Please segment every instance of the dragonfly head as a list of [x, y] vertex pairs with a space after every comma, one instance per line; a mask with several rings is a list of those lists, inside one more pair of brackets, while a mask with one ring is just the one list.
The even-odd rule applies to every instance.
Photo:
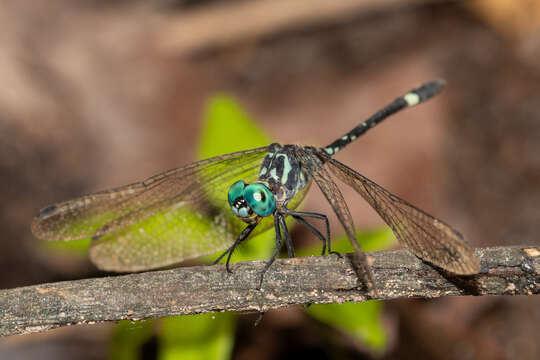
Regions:
[[271, 215], [274, 211], [276, 207], [276, 201], [274, 195], [266, 185], [260, 183], [248, 184], [241, 180], [231, 185], [228, 194], [228, 201], [234, 214], [243, 220], [249, 223], [254, 221], [258, 217], [265, 217]]

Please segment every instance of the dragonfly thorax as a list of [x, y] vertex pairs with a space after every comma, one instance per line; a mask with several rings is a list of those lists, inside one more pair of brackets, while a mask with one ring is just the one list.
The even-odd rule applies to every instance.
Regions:
[[275, 196], [279, 207], [287, 204], [300, 190], [304, 189], [309, 182], [309, 177], [302, 169], [300, 162], [297, 157], [295, 151], [298, 146], [294, 145], [282, 145], [274, 143], [269, 146], [269, 151], [262, 163], [260, 168], [258, 181], [267, 185]]
[[270, 215], [276, 210], [276, 201], [274, 195], [266, 185], [261, 183], [247, 184], [244, 181], [240, 180], [231, 185], [228, 194], [228, 201], [232, 211], [239, 218], [248, 223], [257, 222], [259, 217], [265, 217]]

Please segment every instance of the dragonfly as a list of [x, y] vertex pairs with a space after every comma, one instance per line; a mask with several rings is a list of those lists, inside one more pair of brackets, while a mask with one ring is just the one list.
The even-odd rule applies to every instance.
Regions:
[[[234, 250], [247, 239], [273, 227], [275, 231], [275, 249], [261, 272], [259, 288], [262, 284], [264, 275], [276, 258], [284, 242], [290, 257], [294, 257], [294, 250], [285, 218], [290, 216], [307, 228], [322, 242], [322, 254], [339, 254], [331, 249], [329, 218], [325, 214], [297, 210], [313, 182], [318, 186], [336, 214], [356, 252], [360, 254], [367, 280], [372, 281], [371, 273], [367, 267], [364, 254], [356, 239], [353, 219], [335, 179], [353, 188], [378, 214], [392, 230], [398, 240], [420, 259], [457, 275], [469, 275], [478, 273], [480, 268], [478, 258], [459, 232], [440, 220], [398, 197], [333, 157], [337, 153], [372, 128], [393, 114], [426, 101], [439, 93], [446, 83], [442, 80], [433, 80], [413, 89], [391, 102], [344, 135], [325, 147], [272, 144], [262, 147], [223, 155], [196, 162], [161, 173], [139, 182], [47, 206], [38, 212], [32, 223], [32, 230], [36, 237], [48, 240], [65, 241], [91, 238], [90, 258], [98, 268], [109, 271], [130, 272], [160, 268], [225, 250], [215, 263], [227, 256], [226, 269], [230, 272], [230, 263]], [[324, 234], [306, 219], [323, 222]]]

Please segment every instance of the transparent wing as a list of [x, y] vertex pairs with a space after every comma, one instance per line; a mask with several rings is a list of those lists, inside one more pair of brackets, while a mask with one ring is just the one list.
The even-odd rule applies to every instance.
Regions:
[[342, 181], [356, 190], [377, 212], [393, 231], [400, 242], [407, 246], [415, 255], [433, 264], [456, 274], [466, 275], [479, 273], [480, 268], [479, 261], [471, 247], [467, 244], [459, 233], [448, 225], [392, 194], [377, 184], [358, 173], [354, 170], [322, 153], [331, 172]]
[[353, 219], [343, 196], [341, 192], [331, 176], [325, 168], [323, 163], [319, 157], [316, 149], [309, 147], [305, 148], [298, 148], [296, 152], [297, 156], [300, 160], [304, 169], [313, 179], [320, 189], [323, 194], [330, 204], [345, 230], [348, 237], [360, 261], [358, 264], [361, 272], [360, 276], [368, 282], [368, 286], [374, 286], [373, 276], [369, 268], [365, 254], [358, 244], [355, 233]]
[[[246, 224], [234, 217], [227, 204], [227, 192], [231, 184], [240, 179], [251, 182], [256, 180], [261, 162], [268, 148], [263, 147], [204, 160], [154, 176], [142, 182], [90, 195], [51, 206], [42, 210], [34, 220], [32, 227], [34, 233], [41, 238], [57, 240], [73, 240], [92, 236], [94, 239], [91, 246], [90, 255], [93, 262], [102, 269], [118, 271], [133, 271], [161, 267], [218, 251], [227, 247]], [[256, 229], [259, 234], [267, 225], [262, 224]]]
[[353, 246], [357, 251], [361, 251], [356, 241], [356, 237], [355, 233], [353, 220], [349, 210], [342, 194], [328, 172], [324, 167], [323, 163], [316, 155], [309, 151], [311, 148], [296, 148], [296, 154], [302, 165], [304, 172], [305, 170], [318, 186], [325, 197], [332, 207], [348, 236], [352, 240]]
[[[260, 160], [265, 154], [267, 147], [260, 148], [224, 155], [204, 160], [158, 174], [143, 181], [108, 190], [103, 191], [49, 206], [41, 210], [34, 219], [32, 225], [32, 231], [36, 237], [41, 239], [63, 241], [76, 240], [95, 236], [98, 230], [108, 223], [133, 211], [142, 209], [161, 202], [167, 199], [176, 198], [188, 188], [201, 181], [200, 175], [204, 173], [206, 177], [217, 176], [221, 173], [226, 172], [228, 168]], [[111, 226], [110, 231], [115, 230]]]

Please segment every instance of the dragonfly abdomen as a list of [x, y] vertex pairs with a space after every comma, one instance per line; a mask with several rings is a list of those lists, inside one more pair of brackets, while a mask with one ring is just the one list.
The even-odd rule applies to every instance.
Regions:
[[406, 94], [397, 98], [391, 103], [374, 114], [369, 118], [354, 128], [346, 134], [325, 147], [323, 149], [327, 154], [331, 156], [341, 150], [356, 139], [391, 115], [405, 108], [417, 105], [431, 98], [441, 92], [445, 84], [444, 80], [434, 80], [412, 90]]

